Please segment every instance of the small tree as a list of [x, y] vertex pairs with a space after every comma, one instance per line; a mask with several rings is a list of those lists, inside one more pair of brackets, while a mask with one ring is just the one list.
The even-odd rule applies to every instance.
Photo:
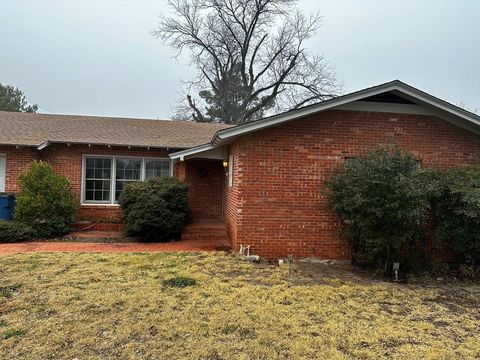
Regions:
[[14, 220], [27, 224], [33, 228], [35, 236], [47, 238], [64, 234], [70, 230], [70, 225], [74, 222], [77, 205], [76, 198], [70, 187], [69, 181], [66, 177], [56, 174], [48, 163], [40, 161], [33, 161], [29, 170], [19, 176], [20, 193], [17, 196], [17, 204], [15, 208]]
[[127, 234], [134, 236], [138, 236], [147, 241], [167, 241], [178, 239], [181, 233], [186, 220], [188, 211], [187, 186], [172, 178], [158, 178], [149, 181], [129, 184], [122, 193], [119, 199], [119, 203], [123, 208]]
[[444, 174], [440, 174], [440, 190], [434, 200], [434, 210], [437, 225], [436, 230], [436, 238], [444, 245], [448, 245], [460, 253], [464, 262], [473, 265], [480, 265], [480, 167], [474, 168], [452, 170]]
[[29, 104], [26, 100], [23, 92], [17, 88], [8, 85], [4, 85], [0, 84], [0, 111], [25, 112], [34, 113], [38, 110], [38, 106]]
[[384, 266], [385, 272], [390, 271], [392, 262], [398, 258], [402, 249], [413, 240], [423, 236], [426, 219], [426, 211], [429, 206], [428, 194], [417, 162], [413, 156], [401, 151], [397, 146], [384, 146], [372, 150], [366, 156], [349, 160], [344, 168], [335, 173], [327, 183], [331, 207], [339, 214], [343, 221], [345, 234], [352, 245], [352, 253], [359, 252], [369, 255], [380, 264]]

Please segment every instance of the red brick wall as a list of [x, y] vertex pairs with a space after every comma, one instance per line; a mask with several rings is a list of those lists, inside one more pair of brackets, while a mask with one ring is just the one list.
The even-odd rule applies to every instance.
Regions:
[[251, 245], [253, 253], [269, 258], [276, 258], [291, 255], [297, 257], [316, 257], [328, 259], [349, 259], [348, 247], [340, 235], [339, 219], [330, 209], [324, 192], [326, 180], [333, 169], [344, 164], [345, 157], [361, 155], [376, 145], [396, 142], [403, 148], [411, 152], [426, 166], [433, 166], [443, 169], [471, 164], [480, 158], [480, 137], [432, 116], [348, 111], [329, 111], [245, 136], [237, 140], [229, 149], [235, 155], [234, 170], [234, 187], [226, 192], [225, 218], [235, 249], [241, 244]]
[[[82, 170], [82, 156], [88, 154], [92, 155], [152, 157], [168, 157], [169, 150], [161, 149], [145, 149], [117, 147], [77, 145], [54, 144], [40, 151], [33, 147], [28, 147], [0, 146], [0, 154], [6, 154], [6, 192], [15, 192], [19, 191], [17, 181], [18, 175], [28, 168], [34, 158], [50, 163], [55, 171], [69, 178], [72, 187], [80, 202]], [[174, 163], [174, 176], [184, 178], [188, 176], [187, 181], [192, 184], [189, 197], [194, 216], [208, 218], [221, 218], [222, 207], [223, 168], [222, 161], [191, 162], [186, 175], [185, 163]], [[81, 205], [78, 215], [78, 220], [87, 220], [99, 222], [121, 222], [122, 214], [121, 208], [116, 205], [90, 205]], [[197, 167], [207, 168], [208, 178], [198, 178]]]
[[174, 165], [174, 169], [176, 173], [176, 177], [180, 182], [184, 182], [186, 177], [186, 165], [184, 161], [176, 161]]
[[14, 146], [0, 146], [0, 154], [6, 154], [6, 168], [5, 191], [8, 192], [16, 192], [19, 190], [17, 180], [19, 175], [24, 171], [29, 168], [30, 164], [33, 160], [38, 158], [38, 153], [35, 147], [19, 147], [18, 149]]
[[81, 205], [77, 215], [77, 221], [90, 221], [98, 223], [121, 223], [123, 214], [121, 207], [117, 205]]
[[[82, 157], [87, 154], [92, 155], [148, 157], [168, 157], [168, 151], [161, 149], [132, 148], [120, 147], [95, 146], [79, 145], [54, 144], [40, 151], [40, 158], [50, 163], [55, 171], [65, 176], [70, 179], [72, 188], [80, 201], [82, 170]], [[78, 215], [78, 220], [87, 220], [99, 222], [116, 222], [121, 220], [122, 213], [120, 207], [116, 205], [89, 205], [81, 205]]]
[[238, 245], [240, 244], [237, 240], [237, 223], [238, 215], [242, 213], [242, 202], [239, 196], [239, 178], [243, 175], [239, 170], [242, 169], [241, 165], [242, 157], [240, 153], [240, 148], [239, 143], [234, 143], [229, 150], [230, 155], [233, 155], [233, 164], [229, 162], [229, 167], [233, 167], [233, 186], [230, 186], [228, 177], [227, 176], [224, 182], [224, 221], [232, 244]]
[[223, 161], [219, 160], [191, 160], [186, 163], [186, 182], [189, 186], [189, 198], [190, 208], [193, 218], [208, 218], [221, 219], [222, 215], [222, 195], [224, 179]]

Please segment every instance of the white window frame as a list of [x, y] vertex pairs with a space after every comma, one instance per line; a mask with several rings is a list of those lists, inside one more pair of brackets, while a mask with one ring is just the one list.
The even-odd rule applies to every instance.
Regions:
[[234, 167], [234, 155], [232, 154], [229, 155], [228, 166], [228, 179], [229, 187], [233, 187], [233, 183]]
[[7, 169], [7, 155], [4, 153], [0, 153], [0, 157], [3, 157], [4, 159], [4, 178], [0, 180], [0, 192], [4, 192], [6, 191], [6, 187]]
[[[94, 154], [83, 154], [82, 157], [81, 180], [81, 205], [117, 206], [119, 206], [115, 200], [116, 184], [116, 180], [115, 176], [116, 172], [116, 159], [133, 159], [137, 160], [141, 158], [140, 181], [145, 181], [145, 160], [165, 160], [169, 161], [169, 177], [173, 177], [173, 167], [172, 160], [167, 157], [151, 157], [131, 156], [127, 155], [125, 156]], [[85, 199], [86, 173], [86, 158], [99, 158], [110, 159], [112, 163], [111, 165], [110, 182], [110, 201], [101, 201], [87, 200]]]
[[[81, 187], [82, 185], [81, 192], [81, 203], [84, 204], [108, 205], [112, 205], [112, 182], [114, 171], [113, 171], [115, 160], [110, 156], [84, 156], [82, 160], [82, 176]], [[111, 161], [110, 174], [110, 200], [108, 201], [85, 200], [86, 192], [86, 158], [95, 158], [108, 159]]]
[[125, 182], [124, 186], [129, 183], [141, 181], [145, 180], [144, 172], [145, 168], [144, 163], [145, 165], [144, 158], [127, 156], [126, 157], [116, 156], [114, 157], [113, 158], [113, 163], [112, 170], [114, 177], [111, 178], [111, 203], [116, 204], [117, 204], [117, 202], [115, 198], [116, 196], [116, 184], [117, 186], [116, 172], [117, 160], [119, 159], [132, 160], [141, 160], [140, 163], [140, 179], [138, 180], [126, 181], [124, 180], [126, 179], [120, 180]]

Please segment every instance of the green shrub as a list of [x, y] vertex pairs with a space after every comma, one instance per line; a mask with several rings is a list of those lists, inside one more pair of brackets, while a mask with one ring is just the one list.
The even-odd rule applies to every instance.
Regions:
[[415, 158], [410, 154], [402, 151], [396, 146], [383, 146], [370, 151], [365, 157], [353, 158], [348, 161], [343, 169], [339, 169], [327, 182], [328, 193], [331, 207], [339, 214], [342, 220], [344, 233], [351, 245], [353, 254], [360, 254], [367, 255], [369, 259], [384, 267], [386, 272], [390, 270], [392, 262], [397, 260], [401, 257], [401, 253], [415, 244], [423, 241], [429, 201], [429, 191], [424, 174]]
[[33, 237], [33, 233], [32, 229], [28, 226], [24, 224], [14, 221], [8, 221], [0, 220], [0, 243], [8, 243], [24, 241], [29, 240]]
[[20, 191], [16, 198], [17, 202], [14, 215], [15, 220], [31, 226], [36, 237], [42, 237], [46, 238], [61, 235], [66, 233], [70, 230], [69, 225], [74, 222], [77, 205], [76, 198], [70, 187], [69, 181], [66, 177], [56, 174], [48, 163], [40, 161], [34, 161], [31, 165], [30, 169], [19, 176]]
[[187, 189], [186, 185], [182, 184], [175, 179], [171, 178], [158, 178], [143, 182], [129, 184], [122, 193], [119, 199], [119, 203], [123, 208], [127, 234], [133, 236], [138, 236], [146, 241], [168, 241], [176, 239], [180, 237], [188, 212]]
[[436, 237], [442, 245], [447, 245], [459, 252], [465, 263], [476, 266], [480, 266], [480, 167], [474, 168], [452, 170], [443, 174], [439, 174], [439, 190], [434, 198], [434, 212], [436, 223]]

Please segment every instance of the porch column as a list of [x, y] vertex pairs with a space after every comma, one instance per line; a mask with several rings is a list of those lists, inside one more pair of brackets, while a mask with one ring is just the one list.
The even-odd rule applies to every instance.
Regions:
[[177, 174], [177, 178], [179, 182], [185, 182], [186, 176], [186, 165], [185, 161], [180, 161], [178, 164]]

